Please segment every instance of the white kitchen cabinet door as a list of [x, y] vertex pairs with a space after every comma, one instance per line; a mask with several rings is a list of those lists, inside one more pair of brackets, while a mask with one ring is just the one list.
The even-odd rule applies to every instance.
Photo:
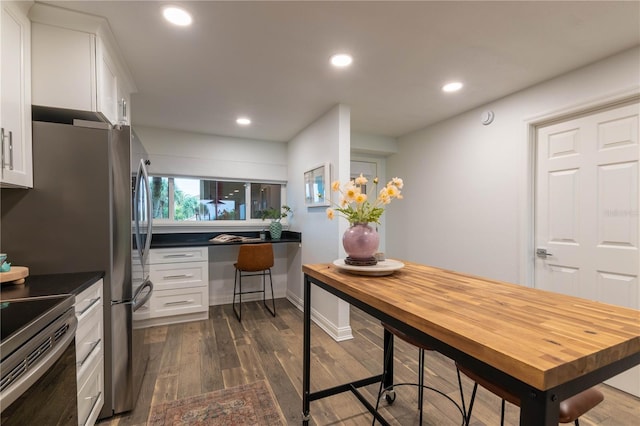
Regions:
[[85, 111], [97, 111], [97, 93], [96, 48], [95, 35], [80, 31], [76, 31], [44, 24], [34, 23], [32, 31], [32, 70], [33, 104], [43, 106]]
[[111, 58], [101, 39], [98, 38], [96, 44], [96, 60], [98, 65], [97, 96], [98, 111], [101, 112], [110, 123], [115, 124], [118, 122], [118, 78], [115, 64]]
[[128, 124], [119, 108], [122, 98], [128, 99], [135, 87], [126, 66], [121, 57], [107, 23], [103, 18], [97, 17], [53, 7], [37, 2], [31, 9], [29, 15], [32, 20], [32, 55], [33, 105], [99, 113], [104, 120], [112, 124]]
[[31, 26], [23, 3], [4, 1], [1, 4], [1, 21], [0, 26], [1, 36], [0, 59], [1, 64], [0, 83], [0, 93], [1, 161], [1, 183], [3, 187], [33, 187], [31, 115], [31, 52], [30, 48]]

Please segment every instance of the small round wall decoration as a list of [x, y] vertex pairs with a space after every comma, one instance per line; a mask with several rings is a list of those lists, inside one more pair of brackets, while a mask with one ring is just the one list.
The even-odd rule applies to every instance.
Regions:
[[494, 119], [494, 112], [490, 110], [488, 110], [483, 112], [481, 117], [481, 121], [483, 125], [488, 125], [492, 123]]

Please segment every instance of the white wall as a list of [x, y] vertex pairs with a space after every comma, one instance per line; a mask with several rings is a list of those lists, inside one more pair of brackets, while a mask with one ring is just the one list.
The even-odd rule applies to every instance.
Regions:
[[[239, 246], [215, 246], [209, 247], [209, 306], [232, 303], [235, 272], [234, 264], [237, 260]], [[273, 286], [275, 298], [281, 298], [286, 297], [287, 287], [287, 277], [289, 248], [291, 244], [280, 243], [282, 244], [273, 244], [274, 256], [274, 266], [272, 270]], [[243, 278], [243, 292], [262, 289], [262, 278], [258, 276]], [[257, 293], [243, 296], [243, 302], [253, 300], [262, 300], [262, 294]], [[271, 308], [270, 301], [271, 294], [268, 277], [266, 283], [267, 288], [266, 293], [267, 302]]]
[[[347, 226], [347, 222], [343, 220], [328, 220], [325, 213], [326, 207], [305, 208], [303, 178], [304, 172], [326, 162], [330, 162], [332, 167], [331, 180], [347, 181], [349, 179], [350, 111], [347, 106], [337, 105], [303, 130], [289, 142], [288, 153], [288, 169], [287, 201], [294, 211], [289, 222], [291, 230], [302, 232], [302, 249], [299, 255], [293, 254], [290, 258], [287, 297], [301, 308], [303, 304], [303, 276], [301, 270], [301, 264], [324, 263], [330, 262], [344, 255], [341, 244], [341, 237]], [[337, 340], [343, 340], [351, 337], [351, 329], [349, 323], [349, 305], [312, 285], [312, 317], [324, 330]]]
[[[392, 203], [387, 212], [386, 250], [401, 258], [511, 282], [523, 281], [521, 261], [527, 248], [521, 231], [529, 225], [524, 214], [529, 202], [527, 188], [529, 161], [527, 122], [534, 117], [640, 89], [640, 48], [635, 48], [548, 81], [398, 139], [398, 153], [387, 158], [387, 174], [404, 178], [404, 200]], [[484, 127], [480, 122], [481, 112], [487, 109], [495, 111], [495, 122]]]
[[375, 155], [384, 157], [398, 152], [398, 145], [396, 140], [397, 139], [381, 135], [376, 135], [355, 131], [351, 131], [351, 154], [366, 155]]
[[287, 143], [237, 138], [186, 132], [140, 126], [136, 126], [135, 131], [148, 153], [151, 161], [149, 172], [155, 174], [209, 178], [246, 179], [285, 182], [287, 178]]

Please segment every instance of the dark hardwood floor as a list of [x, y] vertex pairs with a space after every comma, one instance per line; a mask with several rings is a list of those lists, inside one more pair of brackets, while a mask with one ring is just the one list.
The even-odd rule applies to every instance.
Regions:
[[[151, 405], [264, 379], [268, 380], [289, 425], [301, 425], [302, 349], [302, 313], [284, 298], [277, 301], [277, 317], [272, 318], [258, 302], [247, 302], [243, 308], [243, 322], [238, 324], [230, 305], [210, 307], [210, 320], [148, 328], [145, 342], [150, 345], [151, 359], [136, 407], [132, 412], [102, 421], [100, 425], [145, 425]], [[312, 362], [311, 379], [312, 391], [379, 373], [382, 359], [382, 329], [379, 322], [356, 308], [351, 309], [351, 321], [354, 339], [338, 343], [316, 326], [312, 328]], [[599, 385], [606, 400], [580, 419], [581, 425], [622, 426], [640, 424], [640, 399], [604, 385]], [[311, 403], [311, 425], [371, 425], [371, 416], [352, 394], [345, 393]], [[440, 390], [456, 401], [460, 400], [455, 369], [452, 361], [437, 353], [426, 352], [425, 384]], [[404, 426], [417, 424], [417, 392], [414, 386], [403, 386], [396, 389], [397, 398], [393, 406], [381, 401], [381, 412], [391, 423]], [[460, 425], [461, 417], [454, 405], [433, 392], [425, 392], [424, 425]], [[395, 363], [395, 382], [417, 382], [418, 350], [396, 338]], [[480, 389], [473, 412], [472, 425], [499, 425], [500, 400], [488, 391]], [[506, 425], [518, 425], [518, 407], [507, 404]], [[374, 405], [378, 387], [372, 384], [364, 391]], [[469, 397], [472, 383], [464, 378], [465, 396]]]

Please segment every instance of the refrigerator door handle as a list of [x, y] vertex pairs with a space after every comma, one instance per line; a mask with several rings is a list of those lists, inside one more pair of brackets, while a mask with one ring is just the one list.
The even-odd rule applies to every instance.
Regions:
[[140, 185], [140, 181], [142, 174], [142, 169], [139, 164], [137, 172], [134, 195], [134, 222], [135, 226], [136, 248], [138, 252], [140, 258], [141, 264], [144, 264], [142, 244], [140, 233], [140, 213], [139, 209]]
[[[134, 198], [135, 227], [136, 231], [136, 245], [140, 257], [141, 265], [144, 268], [150, 247], [152, 235], [152, 214], [153, 202], [151, 198], [151, 191], [148, 173], [145, 164], [145, 160], [141, 158], [137, 173]], [[145, 193], [146, 191], [146, 205], [147, 221], [146, 238], [144, 242], [144, 247], [142, 247], [142, 242], [140, 230], [140, 212], [138, 208], [141, 194], [141, 182], [143, 182]]]
[[[137, 311], [141, 307], [149, 300], [153, 292], [153, 284], [150, 280], [146, 280], [144, 284], [139, 287], [133, 297], [132, 302], [132, 306], [133, 312]], [[146, 287], [150, 290], [143, 296], [141, 300], [137, 300], [140, 295]]]
[[[145, 163], [143, 159], [141, 159], [141, 166], [144, 176], [147, 198], [146, 196], [148, 217], [147, 224], [147, 237], [145, 241], [145, 253], [148, 257], [148, 255], [150, 248], [152, 236], [152, 223], [153, 213], [152, 215], [153, 204], [149, 178]], [[143, 265], [144, 268], [146, 261]]]

